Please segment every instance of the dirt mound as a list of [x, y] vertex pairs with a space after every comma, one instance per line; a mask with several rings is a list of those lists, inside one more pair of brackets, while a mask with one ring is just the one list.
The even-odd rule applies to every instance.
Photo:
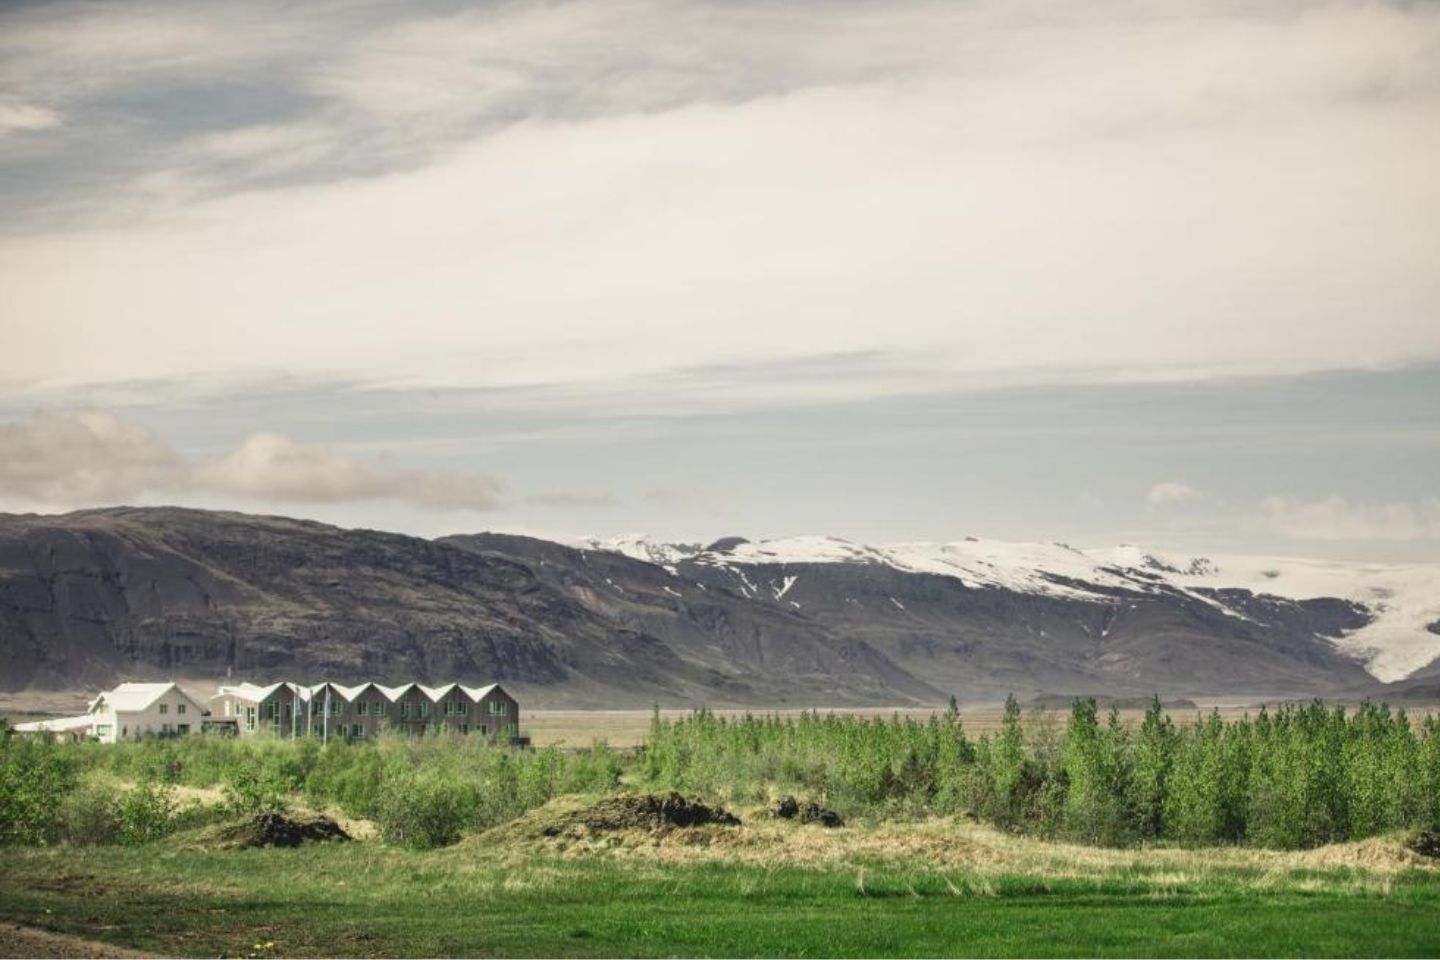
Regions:
[[1440, 859], [1440, 833], [1426, 831], [1422, 831], [1410, 837], [1405, 844], [1408, 849], [1421, 856], [1432, 859]]
[[576, 796], [560, 797], [510, 823], [495, 828], [481, 836], [484, 843], [558, 839], [567, 843], [574, 840], [609, 840], [674, 837], [692, 833], [703, 833], [706, 826], [739, 826], [739, 818], [720, 807], [713, 807], [675, 792], [609, 796], [598, 799]]
[[837, 828], [843, 826], [844, 822], [842, 817], [834, 811], [823, 807], [813, 801], [798, 801], [792, 796], [787, 795], [779, 800], [771, 809], [771, 815], [779, 819], [797, 820], [801, 823], [818, 824], [827, 828]]
[[722, 808], [709, 806], [673, 791], [661, 794], [620, 795], [603, 799], [589, 806], [575, 811], [560, 822], [549, 824], [544, 832], [548, 835], [558, 835], [566, 826], [581, 827], [588, 832], [605, 832], [636, 829], [658, 831], [714, 824], [732, 826], [740, 824], [740, 819]]
[[329, 841], [347, 841], [352, 838], [336, 821], [326, 816], [298, 819], [275, 813], [264, 813], [255, 816], [239, 824], [224, 828], [218, 833], [217, 840], [222, 847], [231, 848], [296, 847], [306, 843]]

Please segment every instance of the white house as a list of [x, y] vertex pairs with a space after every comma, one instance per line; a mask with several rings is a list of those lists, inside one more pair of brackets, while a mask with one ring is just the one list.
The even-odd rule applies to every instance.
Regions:
[[100, 694], [89, 706], [93, 736], [103, 743], [148, 736], [177, 736], [199, 731], [206, 708], [173, 683], [130, 683], [121, 684], [112, 690]]
[[205, 708], [173, 683], [140, 683], [128, 682], [100, 694], [90, 703], [87, 715], [18, 724], [15, 729], [22, 733], [45, 733], [92, 737], [110, 743], [149, 736], [178, 736], [200, 731]]

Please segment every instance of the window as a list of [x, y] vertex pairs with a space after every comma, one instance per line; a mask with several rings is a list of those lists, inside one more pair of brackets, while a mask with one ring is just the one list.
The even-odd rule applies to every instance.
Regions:
[[382, 717], [386, 715], [386, 707], [383, 701], [376, 701], [371, 703], [370, 708], [371, 714], [378, 717]]
[[491, 715], [500, 716], [508, 715], [508, 704], [503, 701], [496, 700], [490, 702], [489, 711]]
[[458, 728], [459, 733], [464, 734], [469, 734], [469, 725], [465, 723], [461, 723]]
[[423, 701], [419, 703], [419, 715], [421, 718], [430, 716], [430, 703]]
[[162, 702], [159, 706], [159, 714], [163, 716], [168, 713], [168, 705]]
[[245, 709], [245, 721], [247, 730], [254, 730], [256, 723], [256, 708], [247, 706]]
[[357, 701], [354, 705], [354, 709], [357, 716], [364, 716], [367, 711], [367, 704], [363, 701]]
[[177, 705], [177, 715], [186, 715], [186, 705], [182, 703]]
[[338, 716], [341, 711], [341, 703], [337, 700], [331, 700], [329, 712], [331, 716]]
[[411, 713], [411, 704], [408, 702], [401, 702], [400, 707], [400, 715], [402, 719], [406, 719], [410, 717]]
[[351, 737], [354, 739], [363, 739], [364, 735], [364, 727], [360, 724], [351, 724]]
[[99, 737], [109, 736], [113, 728], [111, 724], [100, 724], [95, 727], [95, 735]]
[[177, 724], [176, 729], [177, 735], [187, 735], [190, 730], [190, 725], [182, 723], [183, 724]]

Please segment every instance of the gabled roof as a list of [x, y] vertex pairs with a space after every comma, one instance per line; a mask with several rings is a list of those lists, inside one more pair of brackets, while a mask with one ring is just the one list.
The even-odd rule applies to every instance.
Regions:
[[[270, 696], [278, 689], [286, 687], [294, 691], [301, 700], [312, 700], [322, 696], [327, 687], [347, 703], [373, 688], [393, 703], [412, 690], [416, 690], [433, 702], [437, 702], [457, 689], [476, 702], [498, 688], [499, 683], [480, 687], [471, 687], [451, 682], [432, 687], [413, 682], [403, 683], [392, 687], [370, 682], [349, 686], [326, 681], [311, 685], [303, 685], [282, 682], [262, 686], [248, 682], [220, 687], [216, 697], [234, 695], [258, 702]], [[168, 685], [150, 685], [160, 687]]]
[[376, 685], [392, 702], [397, 700], [413, 688], [424, 690], [416, 683], [410, 682], [391, 687], [382, 686]]
[[423, 685], [418, 685], [422, 692], [433, 701], [438, 702], [455, 689], [460, 688], [459, 683], [450, 683], [435, 687], [431, 687]]
[[162, 696], [174, 689], [179, 692], [198, 707], [202, 706], [172, 682], [154, 683], [127, 682], [119, 685], [112, 690], [103, 692], [90, 702], [89, 710], [92, 714], [102, 702], [112, 710], [118, 712], [131, 712], [145, 710]]
[[383, 688], [378, 685], [371, 682], [367, 682], [352, 686], [341, 686], [337, 685], [333, 688], [347, 701], [352, 701], [368, 689], [373, 688], [388, 696]]
[[295, 685], [284, 682], [278, 682], [262, 686], [247, 682], [241, 684], [221, 686], [216, 696], [211, 699], [229, 695], [238, 696], [250, 701], [261, 702], [282, 688], [298, 690]]

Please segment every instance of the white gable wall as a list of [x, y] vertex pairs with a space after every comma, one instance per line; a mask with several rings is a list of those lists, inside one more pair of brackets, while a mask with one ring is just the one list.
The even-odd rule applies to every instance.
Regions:
[[172, 687], [144, 709], [115, 711], [101, 698], [94, 713], [94, 735], [102, 742], [114, 743], [122, 739], [134, 739], [152, 736], [176, 735], [199, 732], [202, 720], [202, 707], [178, 689]]

